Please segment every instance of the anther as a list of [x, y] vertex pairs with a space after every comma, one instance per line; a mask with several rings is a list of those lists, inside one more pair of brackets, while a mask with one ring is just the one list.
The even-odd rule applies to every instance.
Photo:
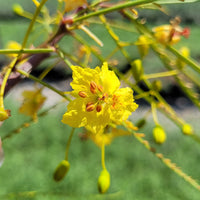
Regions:
[[78, 95], [83, 98], [86, 98], [87, 97], [87, 93], [83, 91], [79, 91]]
[[98, 88], [97, 87], [97, 84], [93, 81], [90, 82], [90, 87], [94, 89]]
[[90, 84], [90, 90], [94, 95], [96, 92], [97, 84], [93, 81], [91, 81]]
[[98, 86], [98, 90], [102, 93], [103, 92], [103, 88], [100, 84], [100, 86]]
[[100, 105], [97, 105], [96, 110], [98, 112], [100, 112], [102, 109], [102, 105], [98, 104]]
[[94, 110], [95, 106], [92, 102], [88, 102], [90, 103], [87, 103], [86, 107], [86, 111], [90, 112]]

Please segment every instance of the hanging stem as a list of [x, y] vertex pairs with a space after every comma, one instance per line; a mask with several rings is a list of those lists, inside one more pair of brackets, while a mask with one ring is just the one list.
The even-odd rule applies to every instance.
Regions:
[[152, 101], [151, 104], [152, 111], [153, 119], [155, 124], [158, 125], [159, 123], [156, 110], [156, 103]]
[[71, 142], [74, 132], [75, 128], [72, 128], [68, 141], [66, 147], [65, 160], [68, 160], [68, 155], [69, 149]]
[[106, 169], [105, 162], [105, 145], [103, 141], [101, 149], [101, 156], [102, 168], [105, 169]]

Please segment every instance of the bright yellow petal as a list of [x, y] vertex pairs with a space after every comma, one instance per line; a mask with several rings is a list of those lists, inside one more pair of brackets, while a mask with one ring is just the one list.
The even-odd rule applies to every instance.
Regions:
[[118, 78], [113, 71], [109, 70], [108, 69], [108, 64], [105, 62], [104, 62], [100, 73], [99, 76], [100, 74], [100, 79], [101, 83], [100, 83], [103, 87], [106, 92], [108, 92], [108, 94], [112, 94], [113, 92], [119, 88], [120, 84], [120, 82]]
[[118, 123], [119, 123], [128, 119], [128, 118], [132, 113], [133, 112], [137, 109], [138, 105], [134, 102], [133, 93], [132, 89], [127, 87], [128, 88], [121, 88], [114, 93], [113, 96], [113, 100], [111, 108], [112, 112], [112, 120]]
[[63, 116], [62, 122], [72, 127], [80, 127], [85, 126], [87, 121], [85, 115], [85, 110], [84, 112], [85, 105], [83, 101], [80, 101], [80, 99], [75, 99], [75, 100], [70, 102], [67, 107], [67, 111]]
[[73, 80], [71, 84], [70, 84], [74, 90], [83, 91], [87, 91], [90, 87], [90, 82], [98, 80], [100, 69], [101, 68], [97, 67], [94, 69], [86, 68], [82, 68], [78, 66], [73, 66], [71, 67], [73, 72], [72, 76]]

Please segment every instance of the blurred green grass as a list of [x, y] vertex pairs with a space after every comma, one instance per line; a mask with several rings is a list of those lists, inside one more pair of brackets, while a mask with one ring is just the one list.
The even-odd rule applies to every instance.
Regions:
[[[200, 193], [164, 165], [151, 153], [142, 146], [134, 137], [130, 136], [114, 140], [112, 144], [106, 148], [106, 165], [111, 175], [111, 186], [107, 195], [98, 195], [97, 188], [97, 182], [98, 176], [101, 170], [101, 151], [90, 141], [81, 141], [78, 136], [83, 130], [77, 129], [73, 138], [69, 154], [69, 159], [71, 166], [70, 171], [62, 182], [57, 183], [53, 181], [52, 175], [57, 165], [65, 157], [65, 148], [70, 131], [69, 127], [61, 123], [60, 121], [65, 110], [65, 105], [61, 105], [46, 116], [40, 119], [39, 122], [24, 130], [19, 134], [12, 137], [4, 141], [3, 146], [5, 153], [5, 160], [3, 165], [0, 169], [0, 199], [32, 199], [36, 200], [45, 199], [55, 200], [70, 199], [103, 199], [107, 200], [112, 199], [123, 199], [130, 200], [134, 199], [141, 200], [157, 199], [164, 200], [199, 200]], [[160, 146], [156, 145], [152, 141], [151, 131], [153, 124], [150, 118], [147, 125], [141, 132], [146, 133], [147, 137], [158, 152], [162, 152], [165, 156], [169, 158], [195, 179], [200, 180], [199, 157], [199, 145], [186, 136], [182, 136], [179, 129], [173, 125], [173, 123], [159, 116], [159, 119], [165, 128], [168, 135], [168, 139], [164, 145]], [[6, 107], [12, 108], [12, 117], [4, 123], [1, 129], [1, 136], [7, 134], [9, 130], [17, 127], [26, 118], [18, 114], [16, 102], [14, 106], [10, 99]], [[198, 126], [198, 120], [188, 115], [189, 119], [194, 126]], [[146, 108], [141, 107], [138, 113], [132, 114], [135, 122], [140, 116], [140, 111]], [[29, 196], [22, 192], [35, 191], [35, 195]]]

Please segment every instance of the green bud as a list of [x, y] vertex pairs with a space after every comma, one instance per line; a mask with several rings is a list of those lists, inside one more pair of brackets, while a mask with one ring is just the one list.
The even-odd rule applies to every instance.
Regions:
[[140, 119], [136, 124], [136, 127], [141, 128], [146, 124], [146, 120], [143, 118], [144, 119]]
[[153, 136], [156, 143], [161, 144], [165, 142], [166, 138], [166, 134], [164, 130], [160, 125], [156, 125], [156, 126], [153, 130]]
[[188, 135], [194, 134], [193, 133], [193, 129], [190, 124], [184, 124], [182, 128], [182, 130], [183, 134]]
[[141, 80], [144, 72], [143, 70], [142, 61], [139, 59], [134, 60], [132, 63], [131, 61], [132, 72], [133, 76], [137, 82]]
[[53, 177], [55, 181], [61, 181], [65, 176], [69, 170], [70, 168], [70, 163], [66, 160], [62, 160], [64, 161], [61, 161], [59, 165], [57, 167], [54, 173]]
[[110, 176], [109, 172], [105, 169], [103, 169], [100, 174], [99, 178], [98, 179], [98, 188], [99, 192], [103, 194], [103, 193], [107, 192], [108, 188], [109, 190], [110, 184]]
[[21, 15], [24, 11], [21, 5], [19, 4], [14, 4], [13, 6], [13, 10], [16, 14]]
[[160, 90], [161, 92], [162, 86], [162, 82], [160, 80], [156, 80], [152, 82], [153, 91], [154, 90], [159, 92]]

